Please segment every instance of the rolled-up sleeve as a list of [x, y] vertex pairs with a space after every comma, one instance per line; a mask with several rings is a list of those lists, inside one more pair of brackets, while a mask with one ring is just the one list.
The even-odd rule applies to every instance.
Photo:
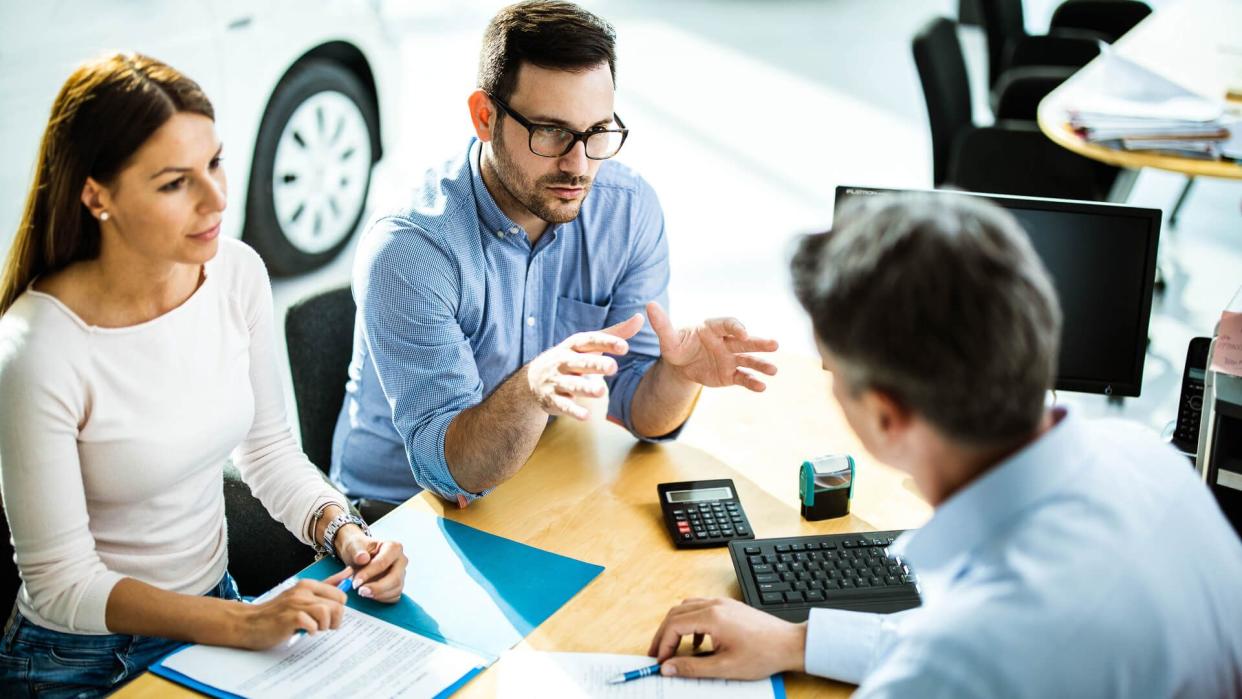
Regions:
[[483, 401], [483, 387], [468, 338], [455, 319], [461, 291], [456, 258], [422, 230], [405, 221], [391, 217], [378, 220], [360, 242], [354, 290], [365, 341], [397, 431], [403, 443], [413, 476], [419, 485], [450, 501], [463, 496], [468, 502], [482, 495], [462, 489], [451, 475], [444, 453], [445, 434], [458, 413]]
[[[643, 180], [641, 186], [631, 212], [630, 228], [634, 241], [629, 259], [613, 293], [613, 299], [604, 326], [609, 326], [622, 322], [636, 313], [645, 313], [645, 304], [657, 300], [665, 309], [669, 308], [668, 288], [670, 279], [668, 246], [662, 210], [653, 189]], [[613, 422], [622, 425], [641, 441], [654, 442], [673, 440], [679, 435], [684, 424], [668, 434], [654, 437], [644, 436], [635, 429], [632, 412], [634, 395], [643, 377], [660, 358], [659, 340], [649, 322], [629, 341], [630, 351], [618, 359], [618, 372], [605, 380], [609, 388], [608, 418]]]

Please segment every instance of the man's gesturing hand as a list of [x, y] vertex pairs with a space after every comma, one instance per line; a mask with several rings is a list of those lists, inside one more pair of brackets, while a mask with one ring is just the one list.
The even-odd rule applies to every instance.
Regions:
[[544, 411], [551, 415], [565, 415], [586, 421], [590, 412], [574, 400], [579, 397], [596, 398], [604, 395], [606, 388], [602, 377], [617, 372], [617, 362], [604, 354], [623, 355], [628, 352], [628, 340], [640, 330], [644, 321], [641, 314], [636, 314], [625, 321], [599, 331], [577, 333], [536, 357], [527, 367], [527, 377], [532, 396]]
[[757, 375], [775, 375], [778, 369], [771, 361], [752, 353], [776, 351], [778, 344], [775, 340], [750, 336], [743, 324], [735, 318], [719, 318], [709, 319], [694, 327], [674, 329], [665, 311], [657, 302], [647, 304], [648, 317], [659, 340], [662, 360], [688, 380], [709, 387], [739, 385], [756, 392], [765, 390], [766, 385]]

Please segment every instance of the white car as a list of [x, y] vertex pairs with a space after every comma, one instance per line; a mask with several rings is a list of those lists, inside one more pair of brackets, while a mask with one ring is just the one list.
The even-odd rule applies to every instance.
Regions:
[[348, 243], [364, 212], [372, 169], [396, 131], [395, 105], [399, 102], [390, 75], [398, 69], [396, 42], [386, 35], [377, 0], [193, 0], [52, 0], [36, 3], [0, 2], [0, 251], [7, 255], [31, 181], [38, 145], [56, 93], [77, 63], [108, 51], [137, 51], [168, 63], [198, 82], [213, 102], [229, 185], [229, 208], [224, 217], [224, 233], [243, 238], [260, 252], [274, 275], [297, 274], [328, 262]]

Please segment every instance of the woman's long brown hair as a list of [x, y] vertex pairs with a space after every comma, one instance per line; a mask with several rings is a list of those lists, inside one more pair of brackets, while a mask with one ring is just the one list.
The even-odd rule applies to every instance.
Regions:
[[35, 278], [62, 269], [73, 262], [96, 258], [100, 250], [100, 226], [80, 199], [88, 176], [108, 185], [145, 141], [177, 112], [193, 112], [215, 120], [213, 106], [196, 83], [164, 63], [140, 54], [113, 54], [83, 64], [70, 75], [56, 97], [38, 153], [33, 181], [25, 202], [23, 214], [0, 279], [0, 315], [6, 312]]

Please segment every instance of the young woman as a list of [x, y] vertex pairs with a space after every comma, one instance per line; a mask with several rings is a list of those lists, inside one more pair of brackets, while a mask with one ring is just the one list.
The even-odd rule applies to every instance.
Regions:
[[[86, 696], [104, 692], [136, 674], [183, 641], [257, 649], [274, 646], [302, 628], [311, 634], [338, 626], [345, 597], [334, 585], [350, 574], [359, 594], [385, 602], [399, 599], [407, 562], [399, 543], [373, 540], [298, 448], [286, 422], [276, 362], [270, 285], [261, 259], [243, 243], [218, 237], [227, 195], [211, 105], [197, 84], [168, 66], [142, 55], [113, 55], [84, 65], [71, 75], [56, 98], [39, 153], [35, 177], [0, 286], [0, 480], [22, 585], [0, 643], [0, 695]], [[338, 555], [350, 567], [325, 583], [304, 581], [263, 605], [242, 604], [228, 572], [222, 477], [230, 453], [247, 483], [269, 511], [302, 541]]]

